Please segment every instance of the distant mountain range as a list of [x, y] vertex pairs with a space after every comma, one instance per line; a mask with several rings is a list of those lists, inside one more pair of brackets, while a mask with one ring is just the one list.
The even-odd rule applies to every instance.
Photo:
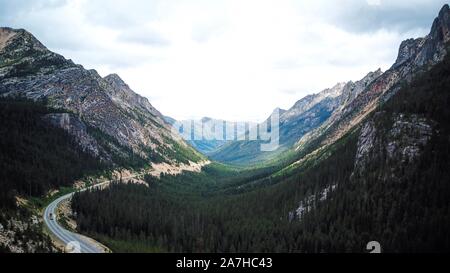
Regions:
[[[191, 129], [191, 135], [185, 139], [190, 145], [203, 154], [208, 156], [215, 153], [219, 149], [229, 143], [235, 142], [241, 137], [245, 137], [245, 134], [249, 128], [259, 125], [257, 123], [244, 121], [240, 122], [232, 121], [228, 121], [220, 119], [215, 119], [208, 117], [204, 117], [198, 120], [184, 120], [178, 121], [165, 115], [165, 119], [169, 124], [173, 125], [177, 122], [188, 125]], [[216, 134], [216, 125], [220, 133]]]

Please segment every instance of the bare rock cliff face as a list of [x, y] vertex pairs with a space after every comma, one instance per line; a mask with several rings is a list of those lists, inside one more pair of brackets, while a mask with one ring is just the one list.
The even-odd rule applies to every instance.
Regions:
[[421, 148], [425, 146], [431, 138], [433, 134], [433, 129], [432, 122], [425, 118], [414, 115], [408, 117], [401, 114], [395, 118], [392, 128], [388, 133], [387, 138], [389, 140], [386, 146], [387, 156], [389, 160], [399, 160], [403, 163], [413, 162], [420, 154]]
[[98, 143], [93, 137], [88, 134], [86, 125], [76, 116], [72, 114], [66, 113], [52, 113], [44, 116], [43, 115], [43, 119], [53, 126], [63, 129], [76, 140], [79, 146], [86, 152], [105, 161], [111, 161], [111, 155], [106, 152]]
[[377, 124], [377, 115], [372, 119], [365, 122], [361, 129], [357, 145], [357, 151], [355, 159], [355, 167], [354, 172], [358, 174], [362, 173], [367, 169], [369, 164], [375, 164], [398, 170], [407, 165], [414, 163], [416, 159], [420, 156], [422, 150], [430, 140], [434, 132], [433, 126], [433, 122], [417, 115], [413, 115], [407, 116], [403, 114], [397, 114], [392, 119], [392, 126], [386, 130], [383, 125]]

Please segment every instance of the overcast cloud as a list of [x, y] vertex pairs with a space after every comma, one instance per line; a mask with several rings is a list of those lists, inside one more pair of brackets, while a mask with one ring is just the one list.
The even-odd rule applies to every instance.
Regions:
[[369, 72], [380, 68], [387, 70], [395, 60], [400, 42], [405, 39], [427, 35], [433, 20], [445, 1], [431, 0], [345, 0], [341, 1], [321, 0], [312, 1], [282, 0], [197, 0], [130, 0], [124, 1], [112, 0], [0, 0], [0, 25], [28, 29], [49, 48], [105, 76], [110, 73], [117, 73], [137, 92], [149, 98], [152, 104], [164, 113], [178, 119], [197, 118], [204, 116], [236, 120], [263, 120], [277, 107], [288, 108], [305, 95], [316, 92], [340, 82], [359, 79]]

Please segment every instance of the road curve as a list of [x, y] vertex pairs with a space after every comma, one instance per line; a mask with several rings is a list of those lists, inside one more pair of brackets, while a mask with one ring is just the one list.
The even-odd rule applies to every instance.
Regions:
[[[80, 235], [67, 230], [60, 226], [56, 219], [56, 215], [57, 208], [62, 201], [69, 199], [73, 196], [74, 193], [71, 193], [58, 198], [47, 206], [44, 212], [43, 218], [46, 225], [51, 233], [66, 245], [71, 244], [72, 247], [78, 248], [73, 252], [90, 253], [104, 253], [105, 251], [98, 245], [84, 237]], [[85, 189], [81, 190], [82, 191], [89, 189], [103, 186], [111, 182], [109, 181], [100, 183]], [[50, 214], [54, 217], [51, 220]]]

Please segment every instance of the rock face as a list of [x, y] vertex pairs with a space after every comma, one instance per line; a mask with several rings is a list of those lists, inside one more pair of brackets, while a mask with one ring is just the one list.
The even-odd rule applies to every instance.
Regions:
[[[20, 96], [35, 100], [45, 99], [49, 105], [55, 108], [75, 113], [71, 116], [54, 116], [49, 119], [57, 123], [69, 121], [68, 132], [78, 138], [78, 142], [92, 154], [101, 155], [105, 160], [116, 156], [125, 157], [131, 152], [138, 155], [145, 160], [174, 161], [173, 154], [179, 155], [178, 159], [196, 161], [200, 160], [201, 156], [189, 146], [177, 135], [173, 135], [168, 124], [164, 120], [162, 116], [148, 101], [131, 90], [118, 75], [113, 74], [103, 78], [94, 70], [87, 70], [58, 54], [51, 52], [31, 34], [24, 30], [16, 30], [8, 28], [0, 28], [0, 96]], [[86, 130], [80, 130], [75, 132], [82, 123], [99, 131], [96, 136], [102, 135], [104, 149], [108, 154], [104, 154], [102, 150], [85, 134]]]
[[370, 164], [376, 164], [379, 166], [389, 166], [389, 169], [400, 169], [407, 165], [415, 162], [422, 150], [430, 140], [434, 132], [433, 126], [433, 122], [417, 115], [413, 115], [407, 116], [403, 114], [397, 114], [392, 119], [390, 128], [385, 128], [385, 123], [380, 123], [377, 119], [377, 115], [372, 119], [364, 123], [361, 129], [357, 145], [357, 153], [355, 159], [355, 163], [354, 174], [361, 174], [368, 168]]
[[149, 103], [148, 99], [140, 96], [130, 89], [130, 87], [116, 74], [111, 74], [103, 78], [109, 85], [111, 87], [106, 89], [112, 100], [118, 105], [122, 107], [126, 110], [138, 110], [144, 113], [148, 112], [156, 118], [160, 123], [164, 123], [162, 114], [157, 110]]
[[336, 190], [337, 186], [336, 184], [332, 184], [332, 185], [326, 187], [320, 191], [318, 193], [309, 195], [299, 202], [299, 205], [295, 210], [288, 213], [288, 218], [289, 222], [291, 222], [295, 220], [300, 221], [302, 220], [303, 216], [314, 209], [318, 203], [325, 201], [328, 199], [330, 194]]
[[16, 35], [16, 32], [12, 31], [12, 29], [6, 28], [2, 28], [4, 29], [0, 29], [0, 50], [1, 50], [7, 45], [8, 41]]
[[318, 127], [329, 118], [332, 114], [340, 105], [341, 98], [344, 90], [351, 83], [338, 83], [333, 87], [322, 91], [316, 94], [308, 96], [300, 100], [291, 108], [284, 113], [280, 115], [280, 143], [285, 146], [292, 146], [300, 138], [305, 134]]
[[375, 145], [376, 135], [376, 129], [373, 121], [369, 121], [362, 126], [360, 135], [358, 139], [357, 152], [355, 158], [355, 168], [362, 171], [365, 167], [369, 159], [370, 154], [373, 150]]
[[398, 55], [397, 59], [392, 67], [392, 68], [396, 68], [409, 61], [413, 58], [411, 57], [417, 55], [425, 40], [424, 38], [419, 38], [417, 39], [409, 39], [402, 42], [400, 46]]
[[425, 38], [409, 39], [403, 42], [400, 47], [398, 57], [392, 68], [397, 68], [402, 65], [407, 64], [414, 67], [420, 67], [431, 63], [432, 64], [441, 61], [446, 54], [446, 44], [450, 39], [450, 34], [449, 30], [450, 26], [450, 10], [448, 5], [444, 5], [444, 6], [439, 13], [438, 17], [434, 21], [430, 32]]
[[36, 75], [37, 73], [48, 74], [57, 69], [67, 68], [75, 66], [73, 62], [55, 53], [51, 52], [34, 37], [33, 35], [22, 29], [17, 30], [9, 28], [0, 28], [0, 39], [1, 43], [0, 50], [0, 79]]
[[339, 104], [341, 108], [343, 108], [350, 103], [357, 97], [375, 80], [383, 74], [383, 72], [379, 69], [373, 72], [369, 72], [365, 77], [360, 80], [356, 82], [351, 82], [353, 81], [348, 82], [344, 87], [342, 91], [342, 93], [339, 97]]
[[388, 141], [386, 146], [387, 158], [391, 160], [398, 160], [403, 163], [413, 162], [420, 154], [421, 148], [425, 146], [431, 138], [433, 134], [433, 130], [432, 123], [425, 118], [414, 115], [408, 117], [400, 113], [395, 119], [392, 128], [388, 133], [387, 136]]
[[316, 94], [306, 96], [306, 97], [296, 102], [293, 107], [288, 110], [280, 116], [280, 122], [288, 122], [296, 119], [304, 113], [306, 112], [316, 105], [322, 102], [326, 99], [330, 99], [330, 102], [335, 98], [339, 97], [341, 95], [346, 83], [339, 83], [332, 87], [333, 88], [326, 89]]
[[53, 126], [58, 127], [63, 129], [76, 140], [83, 151], [88, 153], [105, 161], [110, 161], [111, 157], [98, 143], [95, 138], [94, 138], [88, 134], [86, 125], [76, 116], [72, 114], [66, 113], [54, 113], [43, 116], [43, 119]]
[[25, 218], [7, 217], [1, 211], [0, 218], [4, 224], [0, 223], [0, 248], [3, 248], [12, 253], [23, 253], [52, 252], [56, 251], [40, 232], [42, 229], [42, 220], [34, 215]]

